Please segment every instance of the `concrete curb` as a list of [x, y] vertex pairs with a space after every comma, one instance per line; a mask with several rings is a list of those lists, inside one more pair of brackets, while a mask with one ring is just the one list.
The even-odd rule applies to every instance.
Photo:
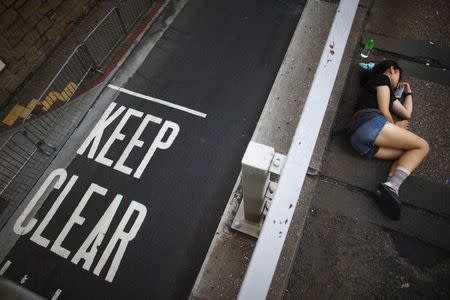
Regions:
[[367, 10], [359, 5], [349, 38], [339, 70], [339, 74], [336, 80], [331, 97], [330, 102], [325, 115], [310, 165], [310, 176], [305, 180], [300, 197], [299, 204], [296, 209], [292, 223], [274, 276], [268, 296], [269, 299], [282, 299], [289, 281], [289, 276], [291, 272], [300, 242], [305, 223], [315, 191], [317, 180], [314, 176], [322, 169], [322, 161], [330, 138], [338, 107], [345, 88], [349, 70], [362, 33], [362, 29]]
[[[277, 152], [286, 154], [288, 149], [312, 82], [317, 65], [337, 8], [337, 4], [318, 0], [309, 0], [305, 7], [265, 106], [252, 138], [253, 141], [274, 147]], [[256, 241], [239, 233], [231, 231], [230, 226], [242, 198], [239, 177], [231, 196], [190, 296], [190, 299], [232, 299], [236, 298]], [[267, 299], [282, 299], [287, 284], [315, 187], [317, 180], [313, 177], [307, 177], [289, 231]], [[348, 72], [356, 46], [358, 45], [360, 34], [367, 9], [366, 5], [360, 5], [358, 9], [333, 91], [310, 166], [314, 170], [320, 170], [322, 157], [326, 148], [340, 99], [342, 95]]]

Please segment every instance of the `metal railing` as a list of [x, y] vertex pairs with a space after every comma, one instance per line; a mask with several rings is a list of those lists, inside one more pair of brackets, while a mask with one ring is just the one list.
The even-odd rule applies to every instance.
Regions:
[[[30, 167], [31, 171], [26, 168], [33, 156], [38, 152], [50, 157], [62, 144], [63, 140], [55, 144], [48, 141], [61, 119], [67, 105], [90, 72], [98, 70], [100, 66], [117, 46], [130, 29], [148, 9], [153, 2], [152, 0], [122, 0], [108, 12], [105, 16], [88, 35], [73, 51], [37, 100], [33, 102], [32, 107], [25, 108], [23, 121], [15, 132], [9, 136], [0, 148], [0, 198], [10, 203], [20, 202], [23, 198], [18, 196], [24, 194], [7, 190], [16, 189], [31, 189], [30, 184], [13, 184], [20, 173], [28, 173], [23, 176], [33, 177], [35, 183], [40, 174], [34, 170], [34, 166]], [[70, 131], [57, 133], [66, 136]], [[0, 213], [0, 219], [4, 217]]]

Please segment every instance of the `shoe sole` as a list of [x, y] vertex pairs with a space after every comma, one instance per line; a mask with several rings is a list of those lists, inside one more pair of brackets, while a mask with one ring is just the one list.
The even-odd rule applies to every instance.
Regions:
[[382, 184], [380, 184], [379, 189], [377, 192], [379, 199], [378, 203], [381, 209], [385, 215], [394, 220], [398, 220], [400, 219], [401, 211], [401, 203], [397, 195], [393, 192], [386, 186]]

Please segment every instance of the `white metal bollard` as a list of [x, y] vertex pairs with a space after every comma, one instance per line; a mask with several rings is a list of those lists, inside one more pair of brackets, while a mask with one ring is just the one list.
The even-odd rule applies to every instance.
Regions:
[[250, 142], [242, 160], [241, 184], [243, 191], [243, 199], [233, 222], [232, 228], [255, 237], [258, 237], [261, 228], [263, 223], [263, 209], [267, 208], [277, 184], [270, 181], [270, 174], [274, 173], [279, 175], [284, 160], [284, 156], [276, 153], [273, 148], [259, 143]]
[[264, 198], [269, 182], [270, 175], [269, 170], [275, 152], [273, 148], [268, 146], [252, 142], [250, 142], [242, 160], [242, 185], [244, 197], [244, 211], [245, 219], [254, 222], [259, 222], [264, 202]]

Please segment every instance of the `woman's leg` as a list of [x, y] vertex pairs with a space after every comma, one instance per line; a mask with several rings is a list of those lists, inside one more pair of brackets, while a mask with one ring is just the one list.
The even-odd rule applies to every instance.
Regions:
[[386, 181], [389, 182], [391, 178], [398, 166], [398, 158], [405, 152], [402, 150], [384, 147], [381, 147], [374, 156], [376, 158], [386, 160], [394, 160], [389, 169], [388, 175]]
[[[380, 152], [381, 149], [386, 148], [401, 150], [404, 152], [399, 157], [398, 162], [398, 166], [405, 168], [410, 172], [414, 171], [427, 155], [429, 151], [429, 145], [424, 139], [405, 129], [399, 127], [393, 124], [386, 124], [376, 139], [374, 144], [381, 148], [375, 156], [375, 157], [383, 155], [384, 151]], [[389, 151], [391, 155], [393, 151]]]
[[404, 152], [403, 150], [385, 147], [380, 147], [374, 156], [376, 158], [384, 160], [391, 160], [398, 159]]
[[390, 180], [392, 177], [398, 166], [398, 161], [399, 161], [398, 159], [394, 161], [391, 165], [389, 171], [388, 176], [386, 181], [390, 181]]
[[[398, 201], [398, 192], [401, 185], [411, 172], [415, 170], [429, 152], [429, 145], [425, 140], [409, 131], [392, 124], [386, 124], [375, 141], [375, 144], [383, 148], [391, 148], [399, 150], [403, 150], [398, 159], [391, 167], [391, 171], [395, 168], [392, 176], [384, 183], [380, 184], [380, 189], [385, 196], [395, 201]], [[380, 152], [380, 156], [384, 154], [395, 154], [394, 150], [387, 151]], [[394, 203], [389, 201], [384, 204], [391, 204]], [[397, 196], [392, 196], [393, 192]]]

